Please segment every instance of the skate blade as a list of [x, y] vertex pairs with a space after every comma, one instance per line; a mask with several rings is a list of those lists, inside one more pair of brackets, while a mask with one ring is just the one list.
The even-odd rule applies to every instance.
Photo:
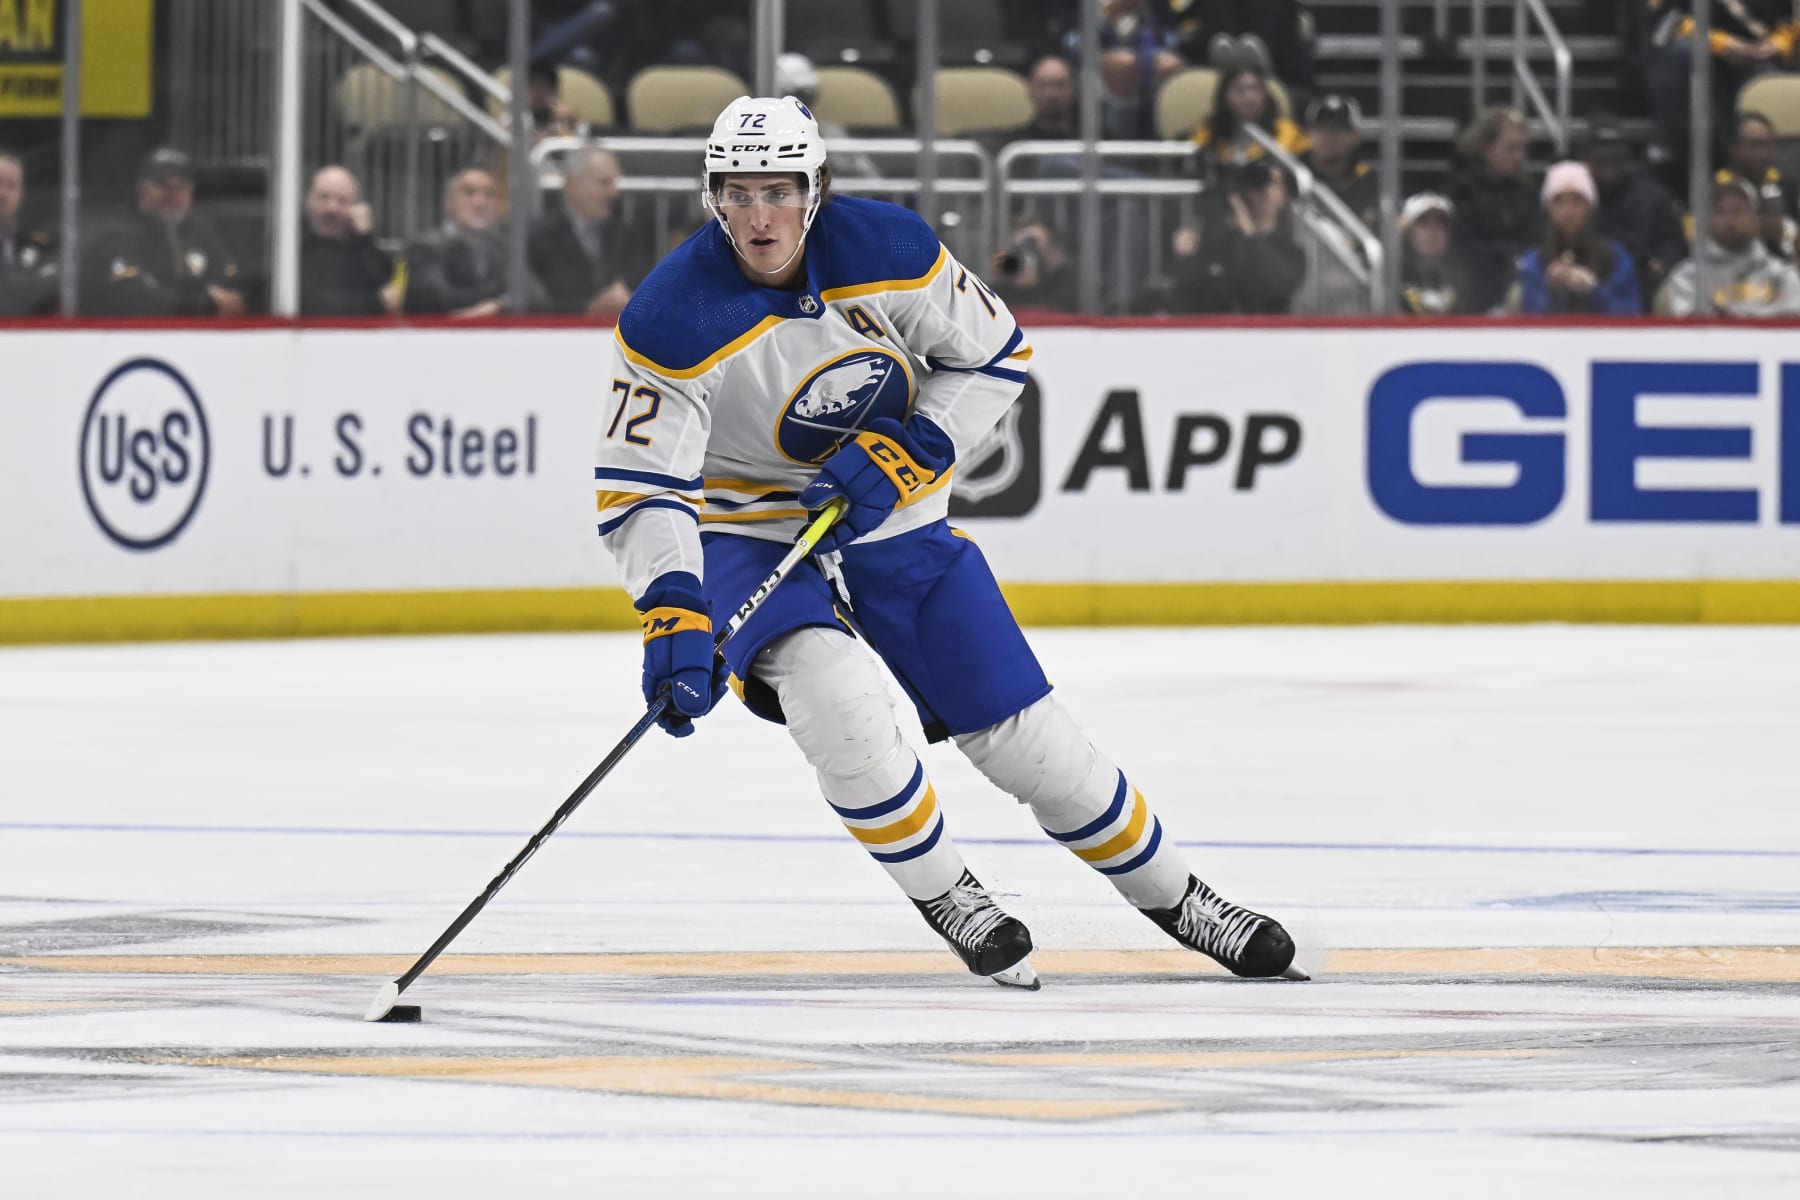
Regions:
[[1034, 991], [1041, 989], [1041, 981], [1027, 957], [1012, 966], [995, 973], [988, 977], [997, 983], [1005, 986]]
[[1310, 981], [1312, 976], [1297, 966], [1291, 965], [1280, 974], [1279, 978], [1296, 981]]

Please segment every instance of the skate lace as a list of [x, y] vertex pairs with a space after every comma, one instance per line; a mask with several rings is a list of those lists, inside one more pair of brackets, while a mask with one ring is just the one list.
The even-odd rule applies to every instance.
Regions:
[[1177, 919], [1177, 931], [1184, 940], [1209, 953], [1235, 961], [1240, 959], [1251, 936], [1264, 920], [1256, 914], [1225, 901], [1202, 883], [1183, 900]]
[[1006, 915], [983, 888], [959, 882], [942, 896], [926, 902], [926, 908], [943, 935], [970, 949], [978, 947], [986, 935], [1006, 919]]

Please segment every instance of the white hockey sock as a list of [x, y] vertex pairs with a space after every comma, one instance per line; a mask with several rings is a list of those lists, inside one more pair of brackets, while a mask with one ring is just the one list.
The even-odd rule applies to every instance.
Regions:
[[1012, 717], [977, 733], [956, 737], [956, 743], [989, 780], [1030, 807], [1041, 828], [1110, 880], [1127, 900], [1139, 908], [1169, 908], [1181, 902], [1190, 874], [1185, 857], [1172, 843], [1140, 793], [1105, 755], [1099, 752], [1053, 696], [1048, 696]]
[[871, 655], [839, 630], [814, 626], [784, 635], [758, 654], [751, 669], [776, 691], [791, 735], [817, 773], [824, 796], [851, 833], [911, 898], [923, 900], [943, 895], [963, 875], [964, 862], [946, 832], [934, 792], [917, 757], [902, 739], [886, 683]]

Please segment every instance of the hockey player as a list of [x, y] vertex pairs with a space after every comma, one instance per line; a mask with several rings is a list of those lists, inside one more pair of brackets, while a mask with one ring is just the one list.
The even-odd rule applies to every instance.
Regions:
[[[945, 522], [953, 466], [1020, 395], [1031, 350], [1005, 304], [948, 253], [924, 220], [897, 204], [832, 195], [825, 151], [812, 113], [796, 98], [738, 98], [718, 117], [704, 152], [703, 201], [715, 219], [666, 257], [620, 315], [614, 369], [595, 470], [600, 531], [643, 618], [645, 699], [670, 688], [667, 731], [684, 737], [730, 685], [757, 715], [786, 724], [837, 815], [974, 974], [1035, 988], [1028, 929], [1000, 908], [964, 864], [919, 759], [902, 738], [882, 674], [854, 629], [902, 682], [931, 740], [951, 739], [991, 781], [1029, 806], [1043, 830], [1097, 870], [1166, 933], [1242, 976], [1276, 976], [1289, 969], [1295, 948], [1281, 924], [1223, 899], [1196, 878], [1141, 794], [1061, 708], [976, 545]], [[850, 504], [810, 567], [793, 573], [724, 648], [724, 667], [715, 675], [711, 613], [731, 612], [782, 556], [811, 511], [840, 496]]]

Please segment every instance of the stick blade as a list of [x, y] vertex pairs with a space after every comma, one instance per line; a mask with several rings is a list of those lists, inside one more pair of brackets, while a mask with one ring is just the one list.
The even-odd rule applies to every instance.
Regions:
[[383, 1020], [394, 1007], [400, 994], [400, 989], [397, 982], [389, 981], [383, 985], [364, 1017], [366, 1022], [377, 1022]]

